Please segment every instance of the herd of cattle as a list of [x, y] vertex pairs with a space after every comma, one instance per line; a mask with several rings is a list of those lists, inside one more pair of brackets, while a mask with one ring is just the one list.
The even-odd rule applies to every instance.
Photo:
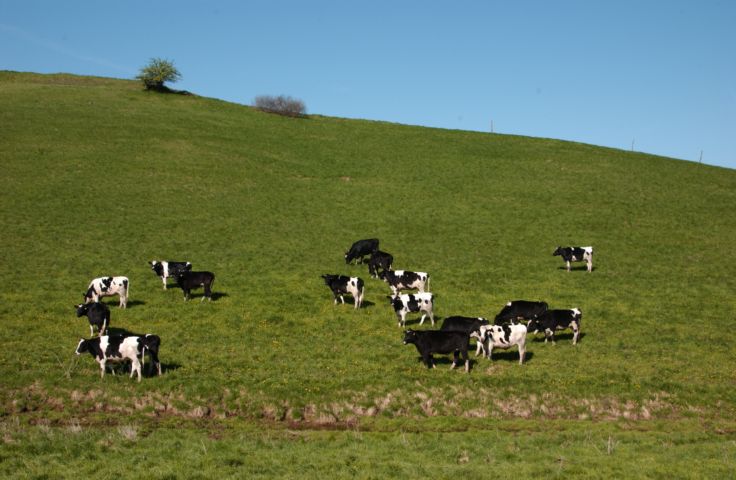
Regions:
[[[452, 368], [456, 367], [460, 355], [465, 363], [465, 370], [469, 371], [468, 349], [471, 337], [476, 340], [476, 356], [482, 352], [490, 361], [493, 348], [506, 349], [516, 346], [519, 352], [519, 364], [524, 362], [527, 332], [544, 332], [545, 340], [554, 343], [554, 331], [570, 329], [573, 333], [572, 345], [577, 344], [580, 332], [582, 313], [578, 308], [549, 310], [547, 302], [516, 300], [507, 303], [496, 316], [492, 325], [484, 317], [449, 316], [445, 318], [439, 330], [405, 330], [403, 344], [414, 344], [428, 369], [434, 367], [433, 354], [453, 354]], [[418, 325], [422, 325], [427, 315], [434, 326], [434, 296], [429, 290], [429, 273], [393, 269], [393, 256], [379, 249], [379, 239], [367, 239], [356, 241], [345, 254], [346, 264], [368, 262], [369, 276], [385, 281], [392, 292], [388, 298], [397, 318], [399, 327], [404, 327], [408, 313], [422, 313]], [[321, 276], [332, 292], [335, 305], [339, 299], [344, 304], [343, 294], [353, 295], [355, 310], [363, 304], [365, 283], [361, 278], [332, 274], [326, 274]], [[588, 272], [592, 271], [593, 247], [558, 247], [552, 255], [563, 257], [568, 272], [571, 268], [571, 262], [586, 262]], [[417, 290], [417, 293], [399, 293], [403, 290]]]
[[[434, 367], [433, 354], [453, 354], [452, 368], [456, 367], [460, 355], [465, 363], [465, 370], [469, 371], [468, 349], [471, 337], [476, 340], [476, 356], [482, 352], [490, 361], [493, 348], [506, 349], [516, 346], [519, 352], [519, 364], [524, 362], [527, 332], [545, 332], [545, 342], [554, 340], [554, 331], [571, 329], [573, 333], [572, 343], [576, 344], [579, 336], [582, 314], [579, 309], [549, 310], [547, 302], [516, 300], [507, 303], [496, 316], [492, 325], [483, 317], [450, 316], [445, 318], [439, 330], [405, 330], [403, 344], [414, 344], [428, 369]], [[87, 316], [91, 339], [80, 339], [75, 352], [78, 356], [88, 351], [98, 363], [104, 378], [107, 363], [131, 362], [131, 377], [136, 374], [140, 382], [146, 354], [150, 356], [157, 373], [161, 376], [161, 365], [158, 357], [161, 341], [160, 337], [154, 334], [110, 333], [110, 308], [100, 301], [102, 297], [118, 295], [121, 309], [127, 308], [130, 280], [123, 276], [93, 278], [84, 294], [84, 303], [75, 306], [77, 317]], [[434, 296], [429, 290], [430, 276], [426, 272], [393, 270], [393, 255], [379, 250], [379, 239], [367, 239], [356, 241], [345, 254], [345, 264], [368, 262], [369, 275], [388, 284], [391, 293], [388, 297], [400, 327], [404, 327], [408, 313], [421, 313], [420, 326], [428, 316], [434, 326]], [[161, 279], [166, 291], [168, 278], [175, 278], [187, 301], [193, 289], [202, 287], [204, 291], [203, 299], [211, 300], [214, 274], [208, 271], [193, 271], [191, 262], [159, 261], [150, 261], [151, 268]], [[344, 305], [344, 294], [353, 296], [355, 310], [363, 305], [365, 283], [361, 278], [326, 273], [322, 278], [332, 292], [335, 305], [339, 299]], [[558, 247], [553, 254], [562, 257], [569, 272], [571, 262], [586, 261], [588, 272], [592, 271], [592, 247]], [[417, 293], [400, 293], [405, 290], [417, 290]], [[95, 328], [98, 336], [94, 338]]]
[[[136, 373], [140, 383], [146, 354], [150, 356], [157, 373], [161, 376], [161, 366], [158, 356], [161, 340], [158, 335], [150, 334], [141, 335], [128, 333], [109, 334], [110, 312], [108, 306], [100, 301], [102, 297], [118, 295], [119, 299], [119, 307], [125, 309], [127, 305], [130, 283], [128, 278], [123, 276], [93, 278], [84, 294], [84, 303], [75, 306], [77, 317], [87, 316], [89, 323], [91, 339], [80, 339], [75, 352], [78, 356], [86, 352], [90, 353], [98, 363], [101, 369], [101, 376], [104, 377], [107, 363], [131, 362], [131, 377]], [[167, 289], [167, 279], [173, 276], [184, 293], [185, 300], [188, 300], [192, 289], [204, 287], [203, 299], [211, 300], [212, 286], [215, 277], [213, 273], [207, 271], [193, 272], [191, 262], [155, 261], [150, 262], [152, 270], [162, 279], [164, 289]], [[94, 337], [95, 328], [99, 336]]]

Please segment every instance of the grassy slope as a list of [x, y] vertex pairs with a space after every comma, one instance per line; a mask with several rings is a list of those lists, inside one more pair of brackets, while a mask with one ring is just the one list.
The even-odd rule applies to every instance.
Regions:
[[[492, 422], [524, 422], [524, 429], [537, 430], [541, 419], [577, 420], [564, 428], [599, 430], [593, 421], [638, 422], [642, 430], [733, 431], [736, 340], [727, 332], [734, 319], [733, 239], [736, 235], [736, 171], [560, 141], [423, 128], [329, 118], [291, 119], [260, 113], [249, 108], [200, 97], [145, 93], [133, 82], [62, 75], [46, 76], [0, 72], [0, 188], [0, 223], [4, 235], [0, 258], [0, 374], [4, 380], [0, 399], [7, 418], [108, 423], [111, 410], [148, 426], [151, 418], [274, 419], [295, 425], [341, 425], [385, 431], [483, 429]], [[383, 303], [386, 286], [367, 277], [364, 267], [345, 266], [341, 255], [353, 240], [380, 237], [382, 248], [394, 254], [396, 268], [430, 271], [438, 315], [494, 315], [510, 298], [545, 299], [554, 308], [580, 307], [584, 313], [582, 342], [573, 349], [564, 334], [556, 346], [531, 341], [528, 365], [518, 367], [515, 353], [499, 354], [493, 364], [480, 359], [470, 375], [420, 367], [413, 347], [403, 346], [392, 312]], [[112, 327], [160, 334], [166, 375], [136, 384], [123, 377], [99, 379], [92, 358], [71, 356], [77, 339], [89, 331], [72, 310], [90, 278], [105, 274], [128, 275], [132, 283], [130, 309], [113, 311]], [[210, 304], [184, 303], [177, 288], [164, 292], [145, 262], [155, 258], [185, 259], [216, 273], [218, 298]], [[367, 307], [355, 313], [350, 306], [333, 307], [319, 274], [350, 273], [367, 279]], [[559, 244], [595, 245], [595, 273], [565, 272], [552, 251]], [[729, 447], [724, 465], [734, 465], [734, 446]], [[8, 435], [25, 435], [8, 426]]]

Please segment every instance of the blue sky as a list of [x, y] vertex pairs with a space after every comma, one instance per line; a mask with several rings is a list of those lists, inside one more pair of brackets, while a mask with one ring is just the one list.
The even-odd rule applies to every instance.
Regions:
[[152, 56], [172, 60], [184, 77], [171, 87], [242, 104], [252, 104], [256, 95], [290, 95], [304, 101], [309, 113], [437, 127], [556, 138], [644, 152], [695, 161], [712, 164], [736, 169], [736, 1], [507, 1], [347, 1], [245, 1], [106, 1], [0, 0], [0, 69], [46, 73], [61, 72], [132, 79]]

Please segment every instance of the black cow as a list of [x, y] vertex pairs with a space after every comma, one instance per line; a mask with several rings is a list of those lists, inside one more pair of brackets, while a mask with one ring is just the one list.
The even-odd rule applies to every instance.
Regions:
[[191, 290], [195, 288], [204, 287], [204, 294], [201, 300], [202, 301], [206, 298], [211, 301], [211, 289], [215, 279], [214, 273], [207, 271], [182, 271], [177, 276], [177, 283], [184, 293], [185, 301], [187, 301], [190, 297]]
[[144, 366], [145, 358], [145, 354], [148, 353], [153, 363], [153, 366], [159, 376], [161, 375], [161, 365], [158, 357], [161, 341], [160, 337], [158, 335], [150, 334], [141, 335], [142, 350], [141, 354], [142, 366]]
[[592, 272], [592, 264], [593, 248], [592, 246], [582, 247], [564, 247], [558, 246], [556, 250], [553, 252], [553, 256], [561, 256], [566, 263], [566, 268], [568, 272], [571, 270], [571, 262], [576, 262], [585, 261], [587, 265], [587, 271]]
[[554, 332], [557, 330], [563, 330], [569, 328], [573, 331], [573, 345], [577, 344], [581, 326], [582, 312], [577, 308], [572, 309], [554, 310], [548, 310], [537, 318], [529, 321], [527, 328], [528, 332], [536, 333], [543, 330], [545, 334], [545, 343], [550, 339], [554, 344]]
[[75, 305], [77, 317], [85, 315], [88, 317], [90, 329], [90, 336], [93, 336], [94, 332], [94, 327], [97, 327], [98, 332], [98, 336], [105, 335], [108, 329], [110, 322], [110, 309], [103, 303], [96, 302], [92, 303]]
[[430, 278], [428, 273], [424, 272], [417, 272], [401, 270], [384, 270], [378, 277], [388, 284], [391, 289], [393, 295], [397, 295], [400, 290], [412, 289], [416, 289], [420, 292], [429, 291], [429, 282]]
[[362, 304], [364, 291], [364, 281], [358, 277], [351, 277], [340, 275], [326, 274], [321, 276], [323, 277], [325, 283], [332, 291], [334, 299], [336, 305], [338, 296], [344, 305], [344, 301], [343, 294], [351, 294], [354, 298], [354, 309], [360, 308]]
[[494, 322], [495, 325], [501, 325], [509, 322], [513, 323], [520, 320], [530, 320], [536, 318], [548, 309], [548, 304], [544, 302], [520, 300], [515, 300], [507, 303], [496, 316]]
[[150, 262], [151, 268], [162, 280], [164, 289], [167, 290], [167, 280], [170, 276], [176, 278], [178, 274], [184, 271], [190, 271], [193, 265], [189, 262], [167, 261], [157, 261], [155, 260]]
[[368, 266], [369, 272], [372, 278], [377, 278], [379, 275], [379, 268], [384, 272], [390, 270], [392, 267], [393, 260], [393, 256], [389, 253], [378, 250], [371, 255]]
[[476, 332], [480, 333], [480, 327], [483, 325], [489, 325], [487, 319], [480, 317], [451, 316], [444, 319], [440, 330], [445, 331], [460, 331], [468, 334], [469, 336], [472, 332]]
[[360, 263], [363, 263], [363, 257], [364, 257], [378, 251], [379, 245], [379, 239], [363, 239], [355, 242], [345, 254], [345, 258], [346, 264], [350, 264], [354, 259], [358, 259]]
[[427, 368], [434, 368], [435, 364], [432, 354], [446, 354], [453, 353], [453, 361], [452, 366], [453, 370], [457, 366], [458, 356], [461, 354], [465, 363], [465, 371], [469, 371], [468, 349], [469, 347], [469, 335], [463, 332], [455, 331], [427, 330], [423, 331], [406, 330], [403, 342], [407, 344], [411, 343], [415, 345], [422, 358]]

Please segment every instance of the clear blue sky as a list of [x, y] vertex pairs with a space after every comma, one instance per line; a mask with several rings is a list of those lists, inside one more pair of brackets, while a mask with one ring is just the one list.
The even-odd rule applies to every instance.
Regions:
[[47, 73], [60, 72], [132, 79], [152, 56], [172, 60], [184, 77], [171, 87], [242, 104], [252, 104], [255, 96], [287, 94], [305, 101], [309, 113], [456, 129], [487, 131], [554, 138], [634, 150], [694, 161], [715, 165], [736, 168], [736, 1], [693, 0], [689, 1], [507, 1], [399, 1], [296, 1], [184, 1], [0, 0], [0, 69]]

